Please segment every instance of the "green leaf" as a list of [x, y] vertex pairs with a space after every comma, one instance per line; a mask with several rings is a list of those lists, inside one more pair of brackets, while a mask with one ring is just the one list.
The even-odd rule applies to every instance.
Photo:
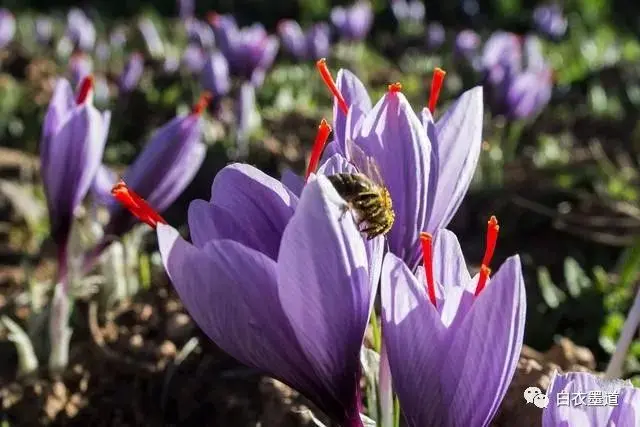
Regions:
[[564, 272], [567, 288], [572, 297], [576, 298], [580, 295], [582, 290], [590, 287], [592, 283], [590, 279], [576, 260], [570, 257], [566, 257], [564, 264]]
[[557, 308], [560, 304], [566, 300], [566, 296], [564, 292], [553, 283], [549, 272], [546, 267], [540, 267], [537, 272], [538, 282], [543, 299], [548, 306], [553, 309]]

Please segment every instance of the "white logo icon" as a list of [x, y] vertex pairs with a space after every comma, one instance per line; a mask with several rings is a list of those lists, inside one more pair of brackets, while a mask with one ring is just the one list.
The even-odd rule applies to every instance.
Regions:
[[528, 387], [524, 392], [524, 397], [527, 404], [533, 403], [537, 407], [542, 409], [547, 407], [549, 403], [549, 400], [546, 394], [542, 394], [542, 391], [537, 387]]
[[538, 394], [534, 397], [533, 402], [535, 406], [541, 409], [543, 409], [547, 407], [549, 403], [549, 399], [547, 395], [545, 394], [539, 393], [541, 394]]
[[534, 387], [528, 387], [524, 392], [524, 398], [527, 404], [533, 403], [534, 399], [537, 395], [542, 394], [541, 390], [537, 387], [533, 386]]

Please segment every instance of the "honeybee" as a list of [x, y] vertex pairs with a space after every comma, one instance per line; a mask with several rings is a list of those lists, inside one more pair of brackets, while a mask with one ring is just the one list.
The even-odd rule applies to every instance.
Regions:
[[367, 235], [368, 240], [387, 233], [391, 230], [395, 219], [395, 213], [393, 209], [391, 196], [388, 190], [384, 185], [375, 162], [350, 141], [347, 145], [347, 155], [358, 170], [366, 173], [337, 173], [327, 177], [341, 197], [346, 201], [348, 205], [356, 214], [359, 230]]

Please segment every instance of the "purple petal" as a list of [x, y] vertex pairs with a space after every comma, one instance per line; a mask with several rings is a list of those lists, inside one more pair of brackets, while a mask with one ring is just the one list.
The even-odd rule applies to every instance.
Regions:
[[216, 96], [222, 96], [227, 95], [231, 87], [231, 83], [229, 73], [229, 67], [226, 58], [221, 53], [217, 52], [208, 56], [201, 71], [200, 80], [202, 86]]
[[358, 172], [354, 166], [343, 156], [340, 154], [335, 154], [332, 156], [320, 166], [317, 173], [323, 175], [327, 176], [342, 173], [354, 174]]
[[468, 189], [476, 168], [482, 146], [483, 92], [480, 86], [463, 93], [435, 125], [435, 137], [432, 141], [435, 157], [437, 161], [434, 171], [430, 176], [429, 187], [432, 198], [428, 224], [424, 230], [433, 233], [437, 230], [447, 226], [457, 211]]
[[304, 32], [298, 23], [293, 20], [283, 20], [278, 25], [278, 32], [284, 47], [288, 53], [298, 59], [304, 58], [306, 53], [305, 38]]
[[303, 178], [299, 175], [298, 175], [290, 169], [285, 169], [281, 177], [281, 182], [294, 194], [299, 197], [302, 192], [305, 183]]
[[362, 123], [359, 133], [354, 140], [356, 145], [376, 161], [385, 184], [391, 195], [396, 216], [394, 225], [387, 237], [390, 251], [415, 265], [419, 257], [418, 253], [419, 233], [426, 228], [430, 208], [427, 204], [431, 150], [431, 143], [424, 128], [403, 94], [391, 92], [384, 96], [366, 116]]
[[[363, 83], [351, 71], [344, 69], [340, 69], [337, 74], [336, 81], [336, 85], [350, 109], [358, 109], [359, 113], [357, 118], [363, 114], [359, 112], [368, 113], [372, 107], [371, 100]], [[340, 108], [337, 99], [334, 99], [333, 113], [334, 119], [334, 129], [335, 139], [343, 150], [346, 138], [350, 135], [351, 129], [347, 129], [347, 116]], [[358, 120], [353, 120], [354, 125]]]
[[[212, 194], [209, 206], [205, 206], [201, 201], [192, 203], [189, 209], [189, 227], [192, 238], [199, 247], [211, 239], [233, 239], [276, 260], [282, 235], [298, 203], [298, 197], [290, 191], [280, 182], [249, 165], [237, 163], [225, 167], [216, 175], [212, 187]], [[210, 216], [206, 221], [200, 218]]]
[[112, 170], [103, 164], [101, 164], [98, 168], [92, 184], [91, 191], [93, 195], [99, 203], [105, 204], [109, 204], [113, 198], [111, 191], [117, 180], [117, 174]]
[[[311, 363], [315, 374], [333, 393], [334, 398], [348, 411], [358, 411], [359, 355], [377, 286], [378, 279], [369, 276], [369, 263], [363, 240], [351, 215], [345, 212], [347, 204], [339, 195], [325, 176], [319, 175], [306, 185], [296, 211], [284, 233], [279, 255], [277, 268], [279, 293], [284, 311], [305, 354]], [[380, 259], [381, 252], [374, 257]]]

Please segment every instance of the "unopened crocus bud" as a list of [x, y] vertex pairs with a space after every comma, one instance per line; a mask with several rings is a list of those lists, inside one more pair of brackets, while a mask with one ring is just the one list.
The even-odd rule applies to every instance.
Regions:
[[58, 81], [45, 116], [40, 147], [41, 173], [48, 207], [51, 233], [53, 240], [58, 246], [61, 259], [61, 269], [66, 267], [66, 248], [74, 212], [80, 204], [89, 190], [102, 158], [110, 121], [110, 112], [101, 113], [93, 105], [93, 78], [87, 75], [80, 84], [75, 97], [69, 83], [62, 78]]
[[76, 53], [70, 58], [69, 65], [69, 70], [71, 81], [74, 86], [78, 85], [83, 79], [92, 73], [93, 69], [93, 63], [90, 56], [83, 53]]
[[159, 33], [155, 25], [152, 20], [146, 17], [142, 17], [138, 22], [138, 28], [146, 46], [147, 51], [151, 57], [155, 59], [163, 57], [165, 52], [164, 45]]
[[7, 9], [0, 9], [0, 48], [6, 47], [13, 39], [15, 35], [16, 29], [16, 21], [14, 15]]
[[[201, 141], [202, 127], [202, 114], [212, 97], [207, 93], [203, 95], [198, 103], [188, 115], [178, 116], [160, 128], [153, 134], [143, 150], [125, 173], [123, 179], [126, 184], [149, 203], [156, 211], [161, 212], [171, 205], [193, 179], [204, 159], [206, 148]], [[109, 207], [110, 219], [105, 229], [105, 238], [110, 238], [124, 234], [135, 224], [135, 219], [118, 203], [114, 201]]]
[[200, 74], [200, 80], [202, 87], [206, 90], [211, 92], [214, 96], [218, 97], [226, 95], [229, 92], [231, 85], [229, 74], [229, 67], [226, 58], [218, 51], [207, 56], [206, 60]]
[[366, 38], [373, 23], [373, 12], [369, 3], [365, 1], [360, 1], [349, 7], [335, 7], [331, 12], [331, 20], [333, 24], [337, 29], [340, 36], [344, 39], [352, 41], [360, 41]]
[[66, 35], [75, 47], [86, 52], [93, 50], [96, 39], [96, 31], [93, 23], [82, 10], [75, 8], [69, 11], [67, 18], [67, 30]]
[[328, 56], [330, 52], [330, 26], [326, 23], [317, 23], [308, 29], [306, 34], [307, 56], [307, 60], [317, 60]]
[[39, 16], [35, 21], [35, 28], [36, 38], [37, 42], [43, 45], [47, 45], [51, 43], [53, 32], [53, 22], [49, 17], [45, 16]]
[[128, 93], [134, 90], [137, 86], [144, 72], [144, 58], [142, 54], [137, 52], [135, 52], [130, 55], [128, 60], [120, 77], [119, 83], [120, 93]]
[[432, 22], [428, 24], [427, 31], [427, 47], [432, 50], [438, 49], [444, 44], [446, 35], [444, 27], [438, 22]]

